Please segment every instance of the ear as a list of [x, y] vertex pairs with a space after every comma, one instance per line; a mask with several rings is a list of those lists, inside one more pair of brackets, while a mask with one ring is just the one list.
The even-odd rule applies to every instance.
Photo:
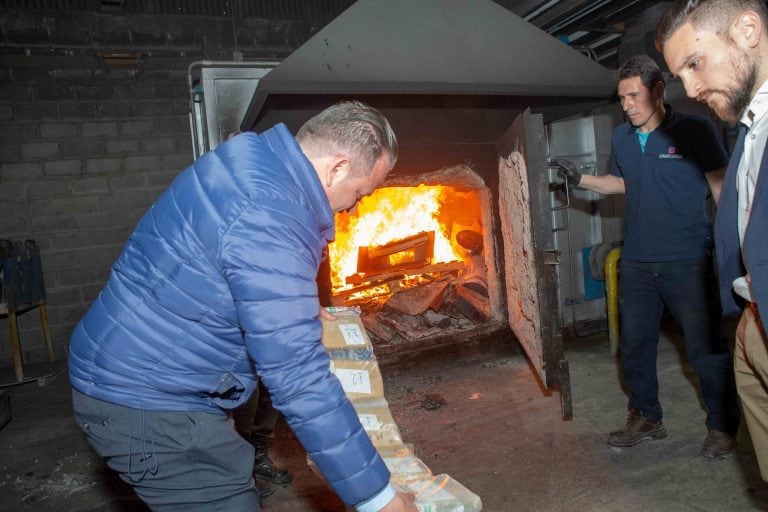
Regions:
[[663, 81], [657, 81], [654, 85], [652, 90], [653, 92], [654, 98], [659, 99], [663, 98], [665, 89], [665, 85]]
[[326, 175], [325, 184], [327, 189], [345, 180], [349, 175], [351, 171], [351, 163], [349, 159], [344, 157], [338, 157], [329, 162], [329, 169]]
[[747, 10], [741, 13], [730, 27], [730, 36], [738, 46], [753, 49], [757, 47], [760, 41], [764, 29], [761, 16], [756, 12]]

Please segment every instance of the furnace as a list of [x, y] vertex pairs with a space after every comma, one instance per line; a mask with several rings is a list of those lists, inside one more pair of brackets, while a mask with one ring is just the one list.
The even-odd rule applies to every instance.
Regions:
[[239, 129], [261, 131], [281, 122], [294, 131], [313, 115], [337, 100], [357, 99], [381, 109], [393, 126], [401, 148], [398, 161], [385, 186], [351, 214], [337, 218], [338, 239], [329, 250], [333, 271], [328, 283], [334, 305], [359, 305], [378, 354], [417, 350], [475, 340], [501, 333], [520, 343], [545, 387], [561, 387], [565, 417], [571, 415], [567, 362], [563, 356], [559, 321], [557, 279], [559, 251], [555, 240], [545, 124], [610, 103], [616, 87], [611, 72], [490, 0], [390, 0], [360, 0], [259, 80]]
[[500, 282], [496, 268], [490, 191], [481, 178], [467, 165], [460, 165], [406, 179], [395, 177], [360, 202], [353, 212], [338, 213], [336, 219], [336, 240], [329, 247], [333, 306], [359, 305], [363, 312], [363, 321], [381, 352], [407, 343], [433, 345], [437, 339], [468, 338], [499, 329], [501, 302], [499, 298]]

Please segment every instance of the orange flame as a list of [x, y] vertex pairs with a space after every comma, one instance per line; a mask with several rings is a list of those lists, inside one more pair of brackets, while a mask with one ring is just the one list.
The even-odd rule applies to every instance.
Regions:
[[416, 187], [393, 187], [376, 189], [373, 194], [362, 199], [352, 213], [343, 212], [336, 215], [336, 240], [329, 247], [329, 255], [331, 266], [331, 275], [334, 292], [345, 287], [345, 277], [355, 274], [357, 270], [358, 246], [380, 246], [422, 232], [435, 231], [435, 239], [433, 264], [461, 260], [460, 256], [451, 245], [449, 227], [441, 225], [437, 219], [441, 205], [441, 200], [448, 187], [420, 185]]

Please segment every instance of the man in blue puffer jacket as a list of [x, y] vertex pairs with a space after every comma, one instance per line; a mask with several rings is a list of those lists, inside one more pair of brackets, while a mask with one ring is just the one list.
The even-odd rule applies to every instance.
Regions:
[[247, 401], [260, 377], [298, 438], [341, 499], [363, 511], [417, 511], [411, 497], [397, 492], [389, 484], [389, 472], [369, 440], [335, 376], [321, 344], [321, 327], [315, 278], [326, 245], [334, 236], [333, 212], [352, 208], [360, 198], [369, 194], [383, 181], [397, 159], [397, 142], [389, 124], [379, 111], [355, 101], [332, 106], [307, 122], [294, 138], [282, 123], [261, 134], [243, 133], [200, 158], [176, 178], [140, 221], [113, 267], [106, 285], [72, 335], [69, 360], [75, 416], [91, 445], [153, 510], [259, 511], [258, 494], [252, 477], [253, 447], [238, 435], [226, 413]]

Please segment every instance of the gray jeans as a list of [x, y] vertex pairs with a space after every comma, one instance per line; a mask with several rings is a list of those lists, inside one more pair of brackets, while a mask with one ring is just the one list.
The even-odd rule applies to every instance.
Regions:
[[133, 487], [137, 495], [154, 511], [207, 511], [259, 512], [259, 494], [252, 477], [253, 463], [253, 447], [236, 432], [232, 423], [226, 416], [201, 412], [170, 412], [138, 410], [102, 401], [85, 395], [73, 389], [74, 414], [90, 445], [124, 481]]

